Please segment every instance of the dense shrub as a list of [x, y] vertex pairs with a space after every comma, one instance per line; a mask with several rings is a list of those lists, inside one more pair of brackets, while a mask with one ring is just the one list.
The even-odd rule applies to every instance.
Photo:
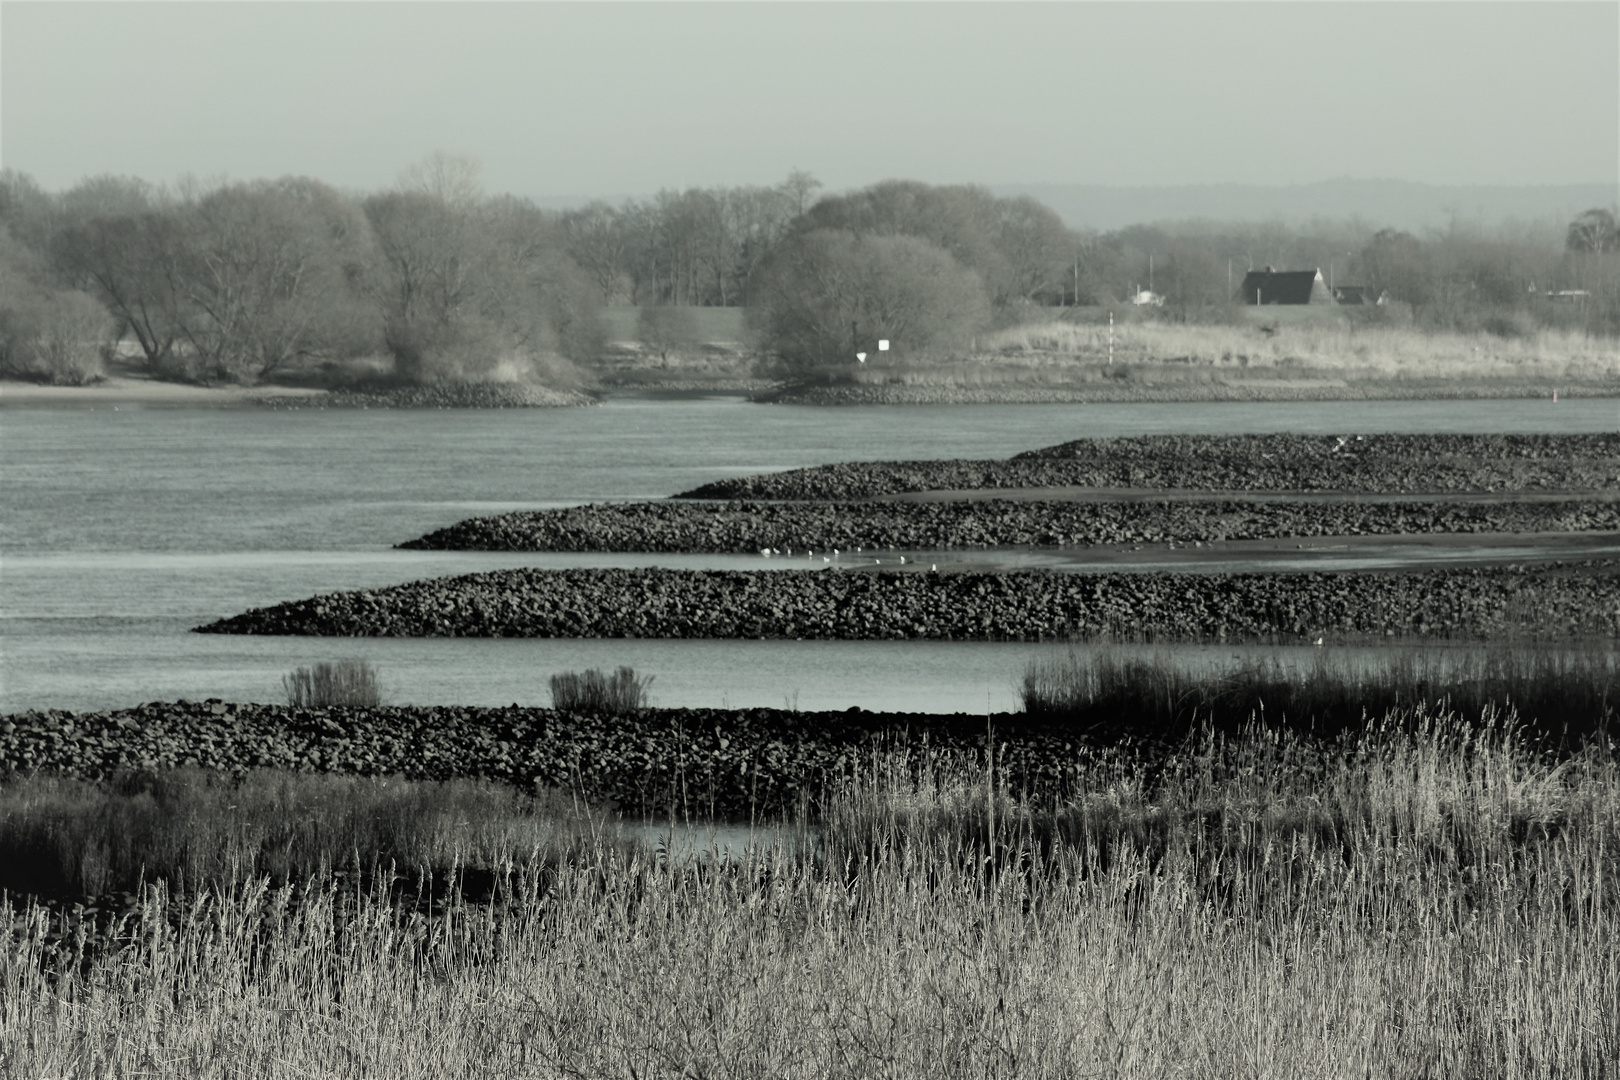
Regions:
[[[794, 238], [771, 258], [751, 291], [747, 320], [762, 344], [800, 374], [836, 367], [848, 372], [858, 367], [857, 353], [875, 364], [881, 358], [899, 361], [934, 358], [967, 348], [973, 336], [990, 324], [990, 302], [980, 274], [963, 267], [945, 250], [925, 240], [907, 236], [874, 236], [845, 231], [815, 230]], [[879, 341], [890, 341], [890, 351], [880, 354]]]

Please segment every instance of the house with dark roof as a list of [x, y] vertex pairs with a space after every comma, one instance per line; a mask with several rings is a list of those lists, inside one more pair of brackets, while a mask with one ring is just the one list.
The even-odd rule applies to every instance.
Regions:
[[1316, 304], [1333, 304], [1334, 300], [1327, 287], [1320, 269], [1312, 271], [1278, 271], [1269, 266], [1263, 270], [1249, 271], [1242, 281], [1243, 302], [1250, 305], [1265, 305], [1282, 304], [1293, 305]]

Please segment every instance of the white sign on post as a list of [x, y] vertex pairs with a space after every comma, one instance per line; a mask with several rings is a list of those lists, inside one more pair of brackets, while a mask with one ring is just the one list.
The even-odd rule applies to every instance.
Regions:
[[863, 363], [865, 362], [867, 354], [864, 352], [857, 352], [857, 360]]
[[879, 341], [878, 345], [879, 351], [888, 351], [890, 346], [888, 339], [884, 339]]

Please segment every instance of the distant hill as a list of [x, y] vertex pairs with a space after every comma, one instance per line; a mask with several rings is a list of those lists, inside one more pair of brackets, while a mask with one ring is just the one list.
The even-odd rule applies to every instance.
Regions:
[[1398, 180], [1340, 178], [1316, 183], [1272, 186], [1241, 184], [1190, 185], [1167, 187], [1121, 187], [1073, 184], [991, 185], [997, 195], [1031, 195], [1056, 211], [1071, 227], [1110, 230], [1133, 224], [1194, 219], [1221, 221], [1303, 221], [1317, 217], [1343, 220], [1357, 217], [1375, 226], [1414, 229], [1444, 226], [1454, 215], [1491, 224], [1507, 220], [1533, 221], [1551, 218], [1562, 221], [1592, 207], [1613, 207], [1620, 198], [1620, 184], [1586, 184], [1534, 186], [1434, 185]]

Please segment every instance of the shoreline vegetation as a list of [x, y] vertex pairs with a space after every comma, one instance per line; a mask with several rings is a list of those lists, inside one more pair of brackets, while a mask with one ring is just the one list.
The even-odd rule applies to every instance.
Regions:
[[[111, 715], [23, 714], [0, 727], [9, 760], [23, 731], [37, 758], [99, 755], [145, 737], [165, 760], [95, 780], [37, 774], [0, 787], [1, 933], [0, 1061], [10, 1073], [76, 1075], [170, 1064], [195, 1076], [226, 1067], [330, 1073], [364, 1060], [415, 1077], [474, 1060], [496, 1073], [677, 1074], [824, 1075], [854, 1068], [898, 1075], [1159, 1075], [1169, 1061], [1200, 1061], [1222, 1076], [1266, 1063], [1305, 1076], [1327, 1059], [1361, 1074], [1400, 1073], [1419, 1061], [1443, 1075], [1602, 1076], [1620, 1050], [1620, 809], [1613, 743], [1604, 735], [1546, 743], [1492, 709], [1476, 717], [1415, 704], [1322, 736], [1272, 722], [1187, 730], [1161, 745], [1095, 745], [1072, 732], [1017, 734], [998, 721], [744, 712], [539, 717], [548, 737], [512, 740], [520, 710], [435, 710], [422, 738], [473, 740], [436, 760], [461, 773], [537, 750], [556, 755], [562, 728], [583, 767], [564, 786], [385, 776], [410, 717], [400, 710], [326, 710], [286, 715], [270, 728], [253, 708], [216, 702]], [[632, 749], [647, 746], [649, 767], [701, 801], [705, 776], [738, 790], [807, 758], [805, 742], [766, 739], [772, 719], [799, 733], [878, 720], [913, 723], [908, 742], [859, 742], [773, 819], [757, 820], [752, 850], [689, 860], [620, 833], [613, 810], [571, 794], [581, 778], [638, 768]], [[246, 770], [202, 765], [237, 747], [300, 749], [304, 737], [350, 751]], [[153, 1024], [130, 1024], [130, 1008], [161, 1009]], [[371, 775], [336, 776], [351, 759]]]
[[[655, 708], [648, 703], [654, 676], [633, 671], [562, 673], [551, 677], [551, 708], [377, 705], [373, 685], [317, 699], [288, 685], [288, 705], [186, 700], [95, 712], [31, 711], [0, 716], [0, 778], [51, 775], [101, 783], [123, 775], [193, 769], [240, 778], [259, 769], [435, 781], [497, 781], [528, 790], [558, 790], [627, 815], [749, 821], [801, 810], [800, 796], [818, 797], [867, 751], [905, 747], [944, 753], [983, 751], [991, 739], [1006, 783], [1036, 800], [1070, 797], [1074, 755], [1135, 754], [1138, 765], [1173, 757], [1201, 737], [1242, 738], [1261, 725], [1326, 749], [1413, 710], [1449, 711], [1458, 724], [1511, 721], [1524, 745], [1555, 756], [1607, 737], [1620, 708], [1620, 656], [1611, 637], [1559, 643], [1528, 637], [1461, 649], [1411, 641], [1363, 656], [1329, 649], [1292, 661], [1277, 653], [1227, 658], [1188, 668], [1168, 650], [1137, 657], [1107, 645], [1056, 644], [1026, 665], [1016, 713], [942, 715], [759, 708]], [[368, 664], [317, 665], [342, 674], [376, 677]]]
[[1532, 398], [1620, 396], [1620, 359], [1611, 338], [1548, 329], [1517, 338], [1362, 324], [1353, 316], [1334, 310], [1245, 308], [1227, 322], [1181, 324], [1147, 321], [1136, 315], [1110, 330], [1089, 311], [1070, 319], [1067, 313], [988, 333], [965, 359], [924, 365], [893, 362], [828, 368], [799, 378], [757, 400], [815, 405], [1026, 403], [1255, 400], [1394, 400], [1436, 398]]
[[[1065, 321], [1036, 322], [987, 334], [980, 348], [959, 360], [916, 364], [874, 361], [864, 367], [836, 366], [801, 373], [782, 372], [769, 356], [740, 341], [715, 341], [657, 354], [635, 341], [611, 341], [597, 361], [568, 372], [571, 384], [453, 379], [416, 385], [365, 384], [387, 366], [363, 365], [340, 375], [292, 372], [256, 386], [198, 384], [152, 378], [126, 362], [107, 362], [106, 375], [77, 386], [0, 378], [0, 407], [122, 406], [319, 408], [546, 407], [589, 405], [611, 394], [710, 393], [743, 394], [755, 402], [806, 405], [892, 405], [1551, 398], [1620, 397], [1620, 362], [1611, 339], [1552, 329], [1519, 339], [1390, 328], [1354, 328], [1348, 323], [1262, 325], [1249, 315], [1237, 325], [1174, 325], [1135, 321], [1118, 327], [1114, 361], [1108, 361], [1107, 340], [1099, 327]], [[709, 321], [734, 333], [735, 318]]]

